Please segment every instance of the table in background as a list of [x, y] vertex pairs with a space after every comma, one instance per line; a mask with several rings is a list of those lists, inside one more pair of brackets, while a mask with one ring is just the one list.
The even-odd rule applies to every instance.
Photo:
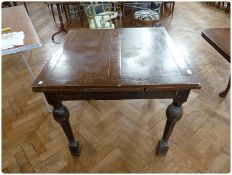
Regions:
[[[23, 6], [13, 6], [15, 7], [3, 8], [2, 11], [2, 28], [10, 27], [11, 28], [11, 32], [18, 32], [23, 31], [25, 36], [24, 40], [24, 44], [23, 46], [19, 46], [3, 50], [1, 52], [2, 55], [5, 55], [17, 53], [21, 56], [23, 60], [26, 65], [29, 72], [33, 79], [34, 81], [35, 77], [28, 63], [26, 58], [22, 52], [27, 51], [33, 49], [42, 47], [42, 45], [34, 28], [28, 15]], [[51, 111], [45, 99], [44, 98], [47, 108]]]
[[[203, 30], [202, 35], [203, 38], [214, 48], [230, 63], [230, 28], [211, 28]], [[224, 97], [226, 96], [230, 88], [230, 77], [227, 86], [225, 90], [219, 93], [219, 96]]]
[[57, 9], [57, 11], [60, 23], [60, 26], [58, 31], [52, 35], [52, 41], [55, 42], [54, 39], [55, 35], [56, 35], [62, 32], [68, 33], [68, 31], [65, 27], [63, 21], [62, 14], [62, 10], [64, 7], [65, 11], [66, 21], [68, 24], [67, 17], [67, 12], [65, 8], [65, 7], [62, 2], [47, 2], [48, 6], [52, 7], [51, 8], [52, 13], [54, 21], [55, 21], [54, 13], [53, 9], [53, 5], [56, 5]]
[[182, 105], [187, 99], [191, 90], [200, 88], [200, 84], [195, 79], [191, 70], [184, 60], [179, 54], [174, 44], [166, 31], [162, 26], [155, 28], [134, 28], [107, 30], [96, 30], [82, 29], [69, 31], [62, 51], [54, 56], [43, 69], [33, 84], [32, 91], [44, 93], [48, 101], [53, 107], [53, 115], [55, 120], [60, 123], [69, 141], [69, 149], [73, 155], [80, 155], [79, 141], [75, 140], [69, 121], [69, 111], [62, 103], [62, 101], [69, 100], [108, 100], [131, 99], [173, 99], [173, 103], [169, 105], [166, 112], [167, 120], [162, 139], [158, 143], [156, 150], [157, 155], [166, 155], [169, 147], [168, 141], [176, 122], [181, 118], [183, 112]]

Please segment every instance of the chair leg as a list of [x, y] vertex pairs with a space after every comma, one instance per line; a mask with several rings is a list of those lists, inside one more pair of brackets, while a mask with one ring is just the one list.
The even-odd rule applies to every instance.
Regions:
[[219, 9], [220, 7], [220, 3], [222, 2], [218, 2], [217, 8]]
[[172, 12], [172, 3], [170, 2], [169, 10], [169, 14], [173, 13]]
[[80, 3], [77, 3], [77, 7], [80, 19], [81, 22], [82, 20], [82, 16]]
[[69, 27], [69, 22], [67, 10], [66, 6], [68, 5], [62, 4], [62, 5], [65, 15], [67, 26], [68, 29]]
[[54, 22], [56, 23], [54, 12], [53, 8], [53, 4], [50, 4], [52, 14]]
[[47, 4], [47, 6], [49, 10], [49, 14], [51, 14], [51, 12], [49, 4]]
[[228, 14], [230, 10], [230, 2], [228, 2], [225, 10], [225, 13]]
[[64, 11], [63, 6], [62, 4], [61, 6], [60, 10], [61, 8], [61, 13], [65, 12]]
[[123, 1], [121, 6], [122, 10], [122, 18], [124, 18], [125, 14], [125, 5]]
[[71, 23], [71, 17], [69, 5], [67, 5], [68, 14], [69, 20], [70, 25]]
[[175, 4], [175, 2], [173, 2], [172, 5], [172, 16], [173, 16]]

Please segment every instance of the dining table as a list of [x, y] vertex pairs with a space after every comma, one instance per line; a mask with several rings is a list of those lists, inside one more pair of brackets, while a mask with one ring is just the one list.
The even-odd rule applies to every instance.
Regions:
[[167, 107], [166, 112], [167, 121], [165, 125], [163, 134], [156, 147], [156, 155], [163, 156], [167, 154], [169, 147], [169, 139], [175, 126], [176, 122], [180, 120], [183, 114], [182, 104], [187, 101], [191, 90], [200, 89], [201, 87], [193, 72], [181, 54], [164, 27], [158, 27], [154, 28], [124, 28], [105, 30], [94, 30], [86, 29], [70, 30], [66, 37], [62, 50], [56, 52], [37, 77], [32, 86], [34, 92], [44, 93], [49, 104], [53, 106], [53, 117], [61, 126], [68, 139], [68, 146], [72, 155], [80, 156], [80, 141], [74, 135], [69, 120], [70, 114], [68, 108], [62, 104], [63, 101], [78, 100], [107, 100], [152, 99], [173, 99], [172, 103]]

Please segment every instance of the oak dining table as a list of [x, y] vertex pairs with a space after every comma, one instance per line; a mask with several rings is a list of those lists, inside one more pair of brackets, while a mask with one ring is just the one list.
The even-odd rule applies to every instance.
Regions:
[[68, 139], [70, 151], [72, 155], [80, 156], [80, 145], [79, 140], [74, 137], [69, 120], [69, 111], [67, 107], [62, 104], [62, 101], [73, 100], [113, 100], [136, 99], [173, 99], [173, 101], [167, 108], [166, 113], [167, 119], [162, 138], [159, 141], [156, 148], [156, 154], [159, 156], [165, 156], [169, 148], [168, 142], [171, 134], [177, 121], [181, 119], [183, 112], [182, 104], [187, 101], [190, 91], [194, 89], [200, 89], [200, 84], [189, 66], [181, 55], [164, 27], [156, 27], [154, 28], [126, 28], [107, 30], [94, 30], [86, 29], [70, 30], [66, 37], [62, 50], [54, 55], [40, 73], [32, 85], [33, 92], [40, 92], [44, 94], [49, 104], [53, 106], [53, 117], [62, 127]]

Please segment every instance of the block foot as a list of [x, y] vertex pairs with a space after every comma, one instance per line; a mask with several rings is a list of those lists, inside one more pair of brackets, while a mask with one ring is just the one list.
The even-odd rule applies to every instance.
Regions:
[[73, 140], [74, 141], [70, 141], [68, 147], [69, 145], [69, 149], [72, 155], [75, 156], [80, 156], [80, 152], [81, 152], [79, 141]]
[[162, 138], [160, 141], [159, 139], [159, 141], [156, 148], [156, 155], [162, 157], [160, 156], [165, 156], [167, 153], [169, 148], [168, 143], [168, 142], [163, 140]]

